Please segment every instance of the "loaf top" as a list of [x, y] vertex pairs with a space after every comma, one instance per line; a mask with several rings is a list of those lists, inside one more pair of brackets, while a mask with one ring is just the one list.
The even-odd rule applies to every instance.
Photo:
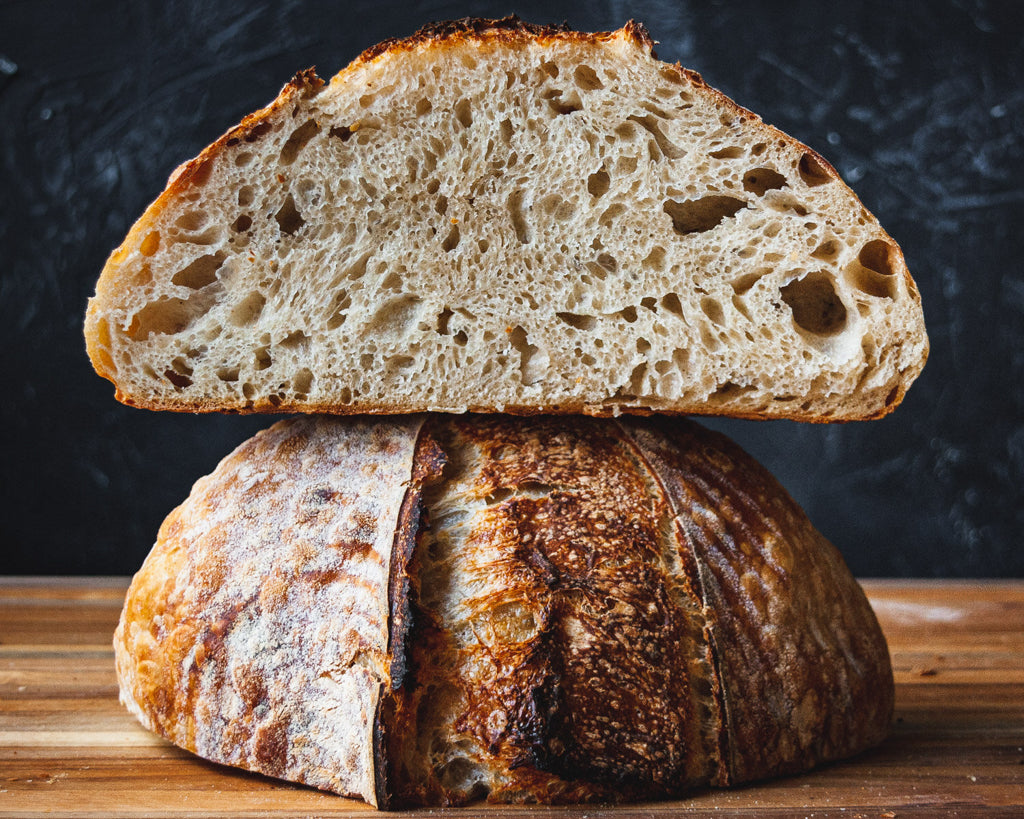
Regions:
[[241, 445], [167, 518], [150, 555], [131, 584], [114, 643], [121, 698], [149, 729], [206, 758], [364, 799], [380, 807], [490, 800], [542, 802], [667, 798], [707, 784], [722, 786], [798, 771], [857, 752], [884, 738], [892, 715], [893, 683], [885, 642], [869, 604], [839, 555], [766, 471], [727, 439], [684, 419], [417, 415], [404, 418], [297, 418], [280, 422]]
[[365, 52], [325, 85], [312, 71], [299, 72], [271, 105], [249, 116], [179, 170], [108, 260], [90, 302], [85, 327], [88, 351], [97, 372], [114, 382], [119, 400], [143, 407], [186, 411], [376, 413], [489, 411], [613, 415], [625, 412], [689, 413], [823, 421], [880, 417], [895, 408], [923, 366], [929, 349], [919, 295], [898, 246], [821, 156], [712, 89], [695, 72], [657, 60], [647, 32], [637, 24], [597, 35], [533, 26], [511, 18], [435, 24], [406, 39], [386, 41]]

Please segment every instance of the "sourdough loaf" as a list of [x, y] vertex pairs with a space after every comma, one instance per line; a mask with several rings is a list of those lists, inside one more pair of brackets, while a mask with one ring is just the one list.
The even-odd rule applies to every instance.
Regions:
[[617, 32], [590, 34], [527, 25], [511, 18], [440, 24], [370, 49], [325, 85], [311, 70], [298, 74], [268, 107], [253, 113], [180, 169], [109, 259], [89, 305], [85, 329], [90, 360], [126, 403], [158, 410], [383, 413], [427, 411], [579, 412], [598, 415], [648, 411], [824, 421], [880, 417], [895, 408], [923, 365], [929, 350], [918, 293], [897, 245], [822, 157], [706, 85], [697, 73], [657, 60], [647, 31], [632, 22]]
[[696, 786], [722, 786], [798, 771], [861, 751], [886, 735], [893, 705], [893, 684], [886, 644], [866, 599], [838, 554], [768, 473], [726, 438], [681, 419], [414, 415], [379, 419], [304, 417], [282, 421], [240, 446], [166, 519], [153, 550], [132, 583], [114, 642], [122, 700], [148, 728], [204, 758], [362, 798], [380, 807], [456, 804], [479, 799], [542, 803], [671, 797]]

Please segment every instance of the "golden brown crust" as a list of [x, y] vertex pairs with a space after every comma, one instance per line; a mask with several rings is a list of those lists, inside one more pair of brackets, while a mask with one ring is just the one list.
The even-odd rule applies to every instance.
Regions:
[[390, 685], [388, 581], [398, 514], [411, 474], [413, 446], [420, 419], [400, 421], [333, 425], [312, 418], [282, 422], [245, 443], [196, 485], [189, 498], [165, 520], [152, 553], [132, 582], [114, 642], [122, 699], [143, 724], [176, 744], [211, 760], [375, 801], [373, 719], [381, 689]]
[[478, 18], [472, 17], [428, 23], [406, 38], [389, 38], [367, 49], [356, 59], [355, 63], [367, 63], [385, 54], [402, 51], [468, 41], [484, 42], [495, 41], [505, 44], [532, 42], [546, 44], [556, 40], [564, 40], [580, 42], [603, 42], [621, 34], [648, 51], [652, 51], [654, 44], [645, 26], [632, 20], [628, 21], [620, 32], [611, 31], [588, 33], [575, 31], [564, 24], [555, 26], [526, 23], [514, 14], [501, 18]]
[[[432, 685], [459, 691], [460, 705], [452, 717], [456, 732], [487, 752], [478, 763], [498, 768], [509, 781], [491, 789], [490, 798], [499, 801], [527, 792], [540, 801], [647, 798], [674, 793], [707, 781], [718, 761], [708, 757], [707, 722], [721, 717], [703, 713], [699, 695], [707, 683], [707, 648], [700, 643], [703, 620], [692, 582], [676, 559], [677, 543], [665, 539], [670, 511], [665, 500], [651, 495], [647, 476], [610, 425], [586, 419], [533, 419], [527, 422], [496, 416], [433, 421], [432, 426], [465, 469], [445, 478], [463, 487], [448, 501], [468, 509], [484, 498], [493, 500], [474, 516], [466, 549], [453, 556], [473, 577], [461, 606], [472, 613], [473, 630], [481, 635], [498, 626], [510, 607], [528, 606], [528, 632], [510, 640], [455, 644], [438, 610], [420, 604], [414, 651], [415, 681], [400, 695], [410, 699], [398, 707], [407, 718], [400, 732], [423, 730], [408, 718], [422, 709], [433, 710]], [[425, 781], [396, 782], [398, 803], [459, 802], [468, 796], [448, 786], [442, 769], [435, 767]], [[467, 685], [467, 680], [489, 680], [485, 685]]]
[[769, 474], [730, 441], [687, 420], [436, 415], [401, 419], [306, 419], [281, 422], [240, 447], [165, 521], [155, 548], [131, 586], [114, 644], [123, 700], [148, 728], [209, 759], [360, 797], [382, 806], [460, 803], [487, 794], [493, 800], [556, 802], [664, 798], [701, 785], [726, 785], [799, 771], [857, 752], [883, 739], [891, 718], [894, 688], [885, 641], [866, 599], [837, 553]]

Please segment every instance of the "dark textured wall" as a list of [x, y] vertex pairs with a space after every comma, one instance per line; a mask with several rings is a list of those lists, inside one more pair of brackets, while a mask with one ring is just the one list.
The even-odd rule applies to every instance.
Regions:
[[949, 2], [743, 3], [653, 2], [315, 2], [0, 2], [0, 346], [4, 353], [4, 388], [0, 402], [0, 556], [1, 573], [128, 573], [139, 566], [163, 517], [224, 454], [271, 419], [158, 414], [122, 407], [88, 365], [80, 332], [84, 308], [106, 256], [161, 188], [171, 170], [251, 111], [269, 101], [296, 70], [313, 64], [328, 77], [363, 49], [386, 37], [409, 34], [424, 21], [471, 15], [499, 16], [512, 11], [534, 22], [567, 22], [580, 29], [615, 29], [632, 16], [648, 24], [662, 58], [699, 70], [707, 81], [827, 156], [902, 246], [923, 296], [932, 342], [931, 362], [901, 407], [886, 420], [840, 426], [715, 421], [776, 473], [861, 576], [1023, 576], [1024, 468], [1024, 27], [1020, 3]]

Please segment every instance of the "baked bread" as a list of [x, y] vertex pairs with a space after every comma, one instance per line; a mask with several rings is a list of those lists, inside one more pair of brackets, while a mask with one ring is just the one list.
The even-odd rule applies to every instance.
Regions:
[[269, 106], [251, 115], [178, 170], [107, 262], [88, 310], [85, 330], [90, 358], [123, 402], [147, 408], [192, 411], [367, 413], [438, 411], [570, 412], [603, 415], [647, 411], [823, 421], [880, 417], [895, 408], [924, 364], [928, 347], [919, 296], [899, 248], [823, 158], [706, 85], [697, 73], [656, 60], [648, 33], [634, 22], [612, 33], [584, 34], [507, 19], [441, 23], [370, 49], [325, 85], [311, 70], [298, 74]]
[[456, 804], [474, 800], [556, 802], [664, 798], [704, 785], [722, 786], [798, 771], [858, 752], [885, 737], [893, 708], [893, 682], [886, 645], [868, 602], [836, 551], [771, 476], [730, 441], [685, 419], [438, 415], [370, 419], [305, 416], [280, 422], [241, 445], [166, 519], [152, 552], [131, 584], [114, 643], [122, 700], [148, 728], [202, 757], [360, 798], [380, 807]]

